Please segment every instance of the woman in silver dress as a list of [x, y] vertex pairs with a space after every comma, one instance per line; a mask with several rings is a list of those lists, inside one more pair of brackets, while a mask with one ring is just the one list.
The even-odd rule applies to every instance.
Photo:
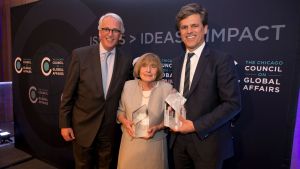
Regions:
[[164, 130], [163, 120], [165, 99], [172, 92], [172, 86], [168, 83], [162, 80], [163, 75], [162, 66], [159, 57], [152, 53], [146, 53], [139, 58], [134, 68], [134, 74], [135, 80], [131, 80], [126, 82], [123, 90], [119, 106], [117, 118], [122, 125], [122, 131], [123, 131], [119, 153], [118, 164], [118, 169], [167, 169], [168, 167], [166, 134]]

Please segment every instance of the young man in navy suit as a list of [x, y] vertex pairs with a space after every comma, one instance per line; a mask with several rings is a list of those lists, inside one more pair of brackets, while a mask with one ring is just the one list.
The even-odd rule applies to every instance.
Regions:
[[176, 16], [178, 28], [180, 32], [181, 39], [185, 46], [186, 50], [185, 55], [173, 59], [173, 77], [174, 87], [188, 99], [185, 104], [186, 114], [186, 119], [181, 118], [182, 126], [174, 131], [171, 135], [170, 142], [173, 151], [174, 165], [176, 169], [221, 169], [223, 161], [233, 155], [233, 146], [232, 137], [230, 131], [230, 121], [234, 116], [238, 114], [241, 108], [241, 99], [237, 74], [235, 68], [234, 61], [229, 55], [212, 49], [205, 42], [205, 35], [208, 30], [208, 13], [200, 4], [192, 3], [182, 7]]

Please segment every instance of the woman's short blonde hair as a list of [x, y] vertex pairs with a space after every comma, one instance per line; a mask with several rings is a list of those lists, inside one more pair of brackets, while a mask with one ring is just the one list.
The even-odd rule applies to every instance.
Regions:
[[140, 78], [140, 70], [143, 65], [154, 64], [158, 69], [156, 76], [155, 81], [161, 80], [163, 77], [163, 72], [162, 65], [160, 61], [160, 59], [157, 54], [151, 53], [146, 53], [141, 56], [140, 56], [134, 66], [133, 76], [136, 78]]

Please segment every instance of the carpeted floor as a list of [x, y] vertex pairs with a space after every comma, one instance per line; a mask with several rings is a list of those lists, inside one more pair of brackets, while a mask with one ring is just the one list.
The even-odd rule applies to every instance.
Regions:
[[9, 145], [1, 146], [0, 149], [0, 168], [6, 168], [12, 165], [21, 163], [28, 160], [32, 159], [32, 156], [22, 151], [15, 148], [13, 144], [11, 144]]
[[56, 169], [55, 167], [51, 166], [48, 164], [44, 162], [37, 159], [34, 159], [27, 161], [17, 165], [12, 166], [6, 169]]
[[15, 148], [13, 143], [8, 143], [6, 144], [1, 146], [0, 149], [0, 169], [56, 169], [56, 168], [44, 162], [34, 158], [30, 155], [20, 150]]

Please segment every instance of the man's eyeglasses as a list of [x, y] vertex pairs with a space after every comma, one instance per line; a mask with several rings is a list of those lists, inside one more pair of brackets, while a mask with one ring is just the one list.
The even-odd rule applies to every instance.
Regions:
[[121, 30], [114, 28], [112, 29], [108, 28], [101, 28], [100, 30], [105, 33], [109, 33], [110, 31], [114, 34], [121, 33]]

